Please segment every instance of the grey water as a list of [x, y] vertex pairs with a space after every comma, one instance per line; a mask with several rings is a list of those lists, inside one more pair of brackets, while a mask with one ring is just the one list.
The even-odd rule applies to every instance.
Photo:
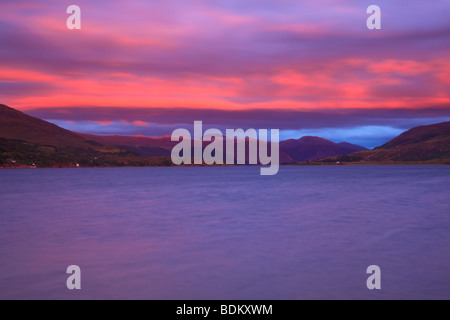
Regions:
[[[450, 299], [450, 166], [300, 166], [296, 167], [281, 167], [277, 176], [259, 176], [259, 167], [38, 169], [0, 171], [0, 299], [223, 299], [228, 300], [259, 299]], [[366, 285], [367, 267], [377, 264], [381, 270], [381, 290], [369, 290]], [[68, 290], [66, 268], [77, 264], [81, 269], [81, 290]]]

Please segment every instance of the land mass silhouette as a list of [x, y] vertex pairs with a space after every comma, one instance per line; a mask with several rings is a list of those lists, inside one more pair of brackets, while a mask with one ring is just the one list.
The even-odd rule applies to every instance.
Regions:
[[[172, 142], [170, 136], [156, 137], [134, 136], [103, 136], [73, 132], [46, 121], [28, 115], [5, 105], [0, 105], [0, 167], [6, 168], [41, 167], [92, 167], [105, 166], [109, 167], [122, 166], [171, 166], [171, 150], [179, 142]], [[346, 164], [424, 162], [450, 163], [450, 121], [439, 124], [414, 128], [406, 132], [385, 144], [373, 150], [345, 142], [337, 143], [318, 137], [305, 136], [297, 140], [293, 139], [280, 142], [280, 164]]]

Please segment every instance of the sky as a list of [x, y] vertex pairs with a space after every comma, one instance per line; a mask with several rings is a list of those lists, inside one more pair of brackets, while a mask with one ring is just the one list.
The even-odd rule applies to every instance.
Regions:
[[[406, 130], [419, 125], [450, 121], [450, 0], [438, 0], [156, 0], [98, 1], [78, 0], [42, 0], [38, 1], [0, 0], [0, 103], [4, 104], [78, 132], [107, 135], [137, 135], [154, 136], [169, 135], [177, 128], [191, 129], [195, 120], [202, 121], [205, 128], [232, 129], [280, 129], [282, 139], [297, 139], [305, 135], [319, 136], [337, 142], [345, 141], [371, 148], [381, 145]], [[69, 30], [66, 25], [68, 6], [74, 4], [81, 8], [81, 30]], [[366, 25], [368, 7], [374, 4], [381, 8], [381, 30], [369, 30]]]

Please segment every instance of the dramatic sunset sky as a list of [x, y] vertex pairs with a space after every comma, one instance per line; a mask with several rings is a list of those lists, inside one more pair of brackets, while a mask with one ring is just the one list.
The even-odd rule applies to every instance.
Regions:
[[[450, 0], [131, 0], [127, 1], [85, 0], [42, 0], [38, 1], [0, 0], [0, 102], [30, 114], [75, 131], [98, 134], [145, 135], [149, 136], [170, 135], [175, 128], [190, 128], [195, 120], [202, 120], [207, 127], [230, 128], [280, 129], [282, 139], [299, 138], [304, 135], [317, 135], [337, 142], [346, 141], [369, 147], [376, 147], [410, 127], [450, 120]], [[82, 12], [82, 30], [67, 30], [67, 7], [73, 4], [80, 5]], [[382, 10], [382, 30], [367, 30], [367, 6], [378, 4]]]

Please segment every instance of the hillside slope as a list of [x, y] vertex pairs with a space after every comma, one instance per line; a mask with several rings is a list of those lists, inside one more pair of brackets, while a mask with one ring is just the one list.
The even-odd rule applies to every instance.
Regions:
[[10, 139], [21, 140], [37, 144], [57, 146], [91, 148], [93, 145], [75, 133], [57, 126], [53, 124], [43, 120], [29, 116], [19, 111], [0, 104], [0, 137]]
[[145, 158], [134, 152], [114, 146], [105, 145], [94, 140], [90, 140], [78, 134], [59, 127], [53, 124], [27, 115], [4, 105], [0, 105], [0, 167], [52, 167], [101, 166], [122, 166], [171, 165], [164, 159]]
[[410, 162], [427, 163], [450, 163], [450, 121], [432, 125], [416, 127], [407, 131], [383, 145], [375, 149], [322, 160], [322, 162], [328, 162], [367, 163], [406, 163]]
[[306, 136], [297, 140], [293, 140], [293, 139], [280, 142], [280, 150], [287, 154], [294, 161], [306, 161], [324, 158], [339, 155], [344, 155], [359, 151], [366, 150], [365, 148], [347, 143], [336, 143], [322, 138]]

